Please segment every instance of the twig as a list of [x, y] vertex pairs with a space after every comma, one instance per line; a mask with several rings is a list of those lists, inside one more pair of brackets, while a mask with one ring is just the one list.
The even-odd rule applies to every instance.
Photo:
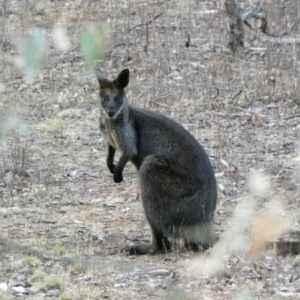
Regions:
[[[79, 49], [79, 46], [78, 45], [74, 47], [68, 51], [64, 53], [58, 58], [53, 62], [48, 65], [50, 65], [49, 68], [52, 69], [57, 67], [59, 63], [64, 61], [71, 53]], [[76, 58], [80, 57], [82, 56], [76, 56]]]
[[170, 105], [163, 104], [155, 101], [149, 101], [155, 103], [157, 105], [162, 107], [169, 108], [172, 106]]
[[295, 118], [299, 118], [300, 116], [300, 114], [296, 115], [290, 116], [289, 117], [285, 117], [282, 119], [287, 120]]
[[159, 106], [167, 108], [169, 108], [172, 106], [170, 105], [163, 104], [155, 101], [160, 100], [167, 97], [171, 96], [173, 94], [169, 93], [171, 94], [167, 94], [159, 97], [152, 100], [151, 98], [150, 101], [150, 102], [154, 103]]
[[[120, 43], [115, 45], [114, 44], [114, 48], [124, 46], [128, 45], [125, 43]], [[129, 43], [130, 46], [138, 44], [139, 43]]]
[[215, 88], [216, 92], [216, 96], [212, 99], [216, 100], [218, 97], [220, 93], [219, 90], [219, 88]]
[[149, 39], [149, 24], [146, 24], [146, 41], [144, 49], [146, 53], [148, 49]]
[[214, 53], [211, 55], [217, 55], [225, 57], [232, 59], [234, 59], [238, 61], [242, 62], [246, 64], [249, 64], [249, 61], [244, 60], [230, 55], [226, 55], [221, 53]]
[[[249, 114], [255, 114], [257, 113], [244, 109], [237, 106], [229, 105], [229, 107], [239, 110], [245, 112]], [[240, 92], [242, 92], [241, 90]]]
[[135, 29], [135, 28], [148, 25], [150, 24], [164, 13], [164, 11], [163, 11], [157, 15], [151, 20], [145, 23], [139, 24], [135, 26], [128, 30], [128, 33]]
[[171, 94], [167, 94], [154, 99], [150, 99], [151, 102], [156, 102], [154, 101], [160, 100], [167, 97], [171, 96], [173, 94], [169, 93]]
[[238, 96], [242, 93], [242, 90], [241, 90], [230, 100], [232, 101]]
[[128, 0], [128, 5], [127, 22], [127, 31], [128, 29], [126, 40], [126, 59], [128, 62], [129, 56], [129, 42], [130, 44], [129, 39], [130, 26], [131, 18], [130, 20], [131, 12], [131, 2], [132, 1]]

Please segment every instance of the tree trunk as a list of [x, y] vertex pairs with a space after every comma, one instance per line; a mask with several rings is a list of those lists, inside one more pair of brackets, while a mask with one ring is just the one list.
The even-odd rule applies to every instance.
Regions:
[[227, 33], [227, 38], [228, 44], [227, 42], [228, 47], [233, 55], [241, 58], [242, 57], [244, 56], [244, 36], [243, 21], [241, 15], [241, 11], [239, 2], [236, 0], [225, 0], [225, 9], [227, 17], [226, 19], [227, 23], [226, 31]]

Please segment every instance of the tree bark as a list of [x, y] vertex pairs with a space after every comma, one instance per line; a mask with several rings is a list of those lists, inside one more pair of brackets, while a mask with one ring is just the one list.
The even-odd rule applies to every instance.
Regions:
[[227, 35], [227, 41], [228, 39], [227, 45], [233, 55], [242, 58], [244, 55], [244, 34], [243, 21], [241, 15], [241, 10], [239, 2], [236, 0], [225, 0], [225, 11], [227, 16], [226, 19], [227, 25], [226, 29]]

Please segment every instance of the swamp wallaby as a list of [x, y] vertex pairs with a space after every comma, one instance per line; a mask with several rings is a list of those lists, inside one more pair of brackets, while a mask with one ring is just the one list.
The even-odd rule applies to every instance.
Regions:
[[[131, 254], [164, 253], [171, 249], [170, 239], [182, 239], [186, 246], [194, 248], [210, 246], [210, 228], [217, 200], [217, 192], [215, 176], [207, 154], [194, 137], [179, 124], [163, 115], [128, 105], [124, 89], [129, 84], [129, 69], [124, 69], [115, 80], [111, 81], [105, 78], [101, 70], [97, 69], [96, 74], [100, 87], [100, 129], [108, 145], [107, 165], [116, 183], [121, 182], [123, 178], [122, 173], [126, 164], [129, 160], [134, 164], [138, 171], [140, 186], [140, 193], [146, 216], [152, 231], [152, 245], [142, 244], [130, 246], [125, 250]], [[114, 164], [114, 156], [117, 149], [121, 154], [118, 164]]]

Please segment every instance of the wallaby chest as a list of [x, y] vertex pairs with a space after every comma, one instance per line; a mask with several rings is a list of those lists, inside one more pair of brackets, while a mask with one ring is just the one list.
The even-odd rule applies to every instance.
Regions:
[[120, 142], [118, 136], [118, 132], [120, 135], [120, 128], [118, 128], [118, 126], [109, 120], [104, 120], [100, 119], [100, 130], [103, 136], [107, 143], [117, 150], [121, 152], [122, 150], [120, 146]]

